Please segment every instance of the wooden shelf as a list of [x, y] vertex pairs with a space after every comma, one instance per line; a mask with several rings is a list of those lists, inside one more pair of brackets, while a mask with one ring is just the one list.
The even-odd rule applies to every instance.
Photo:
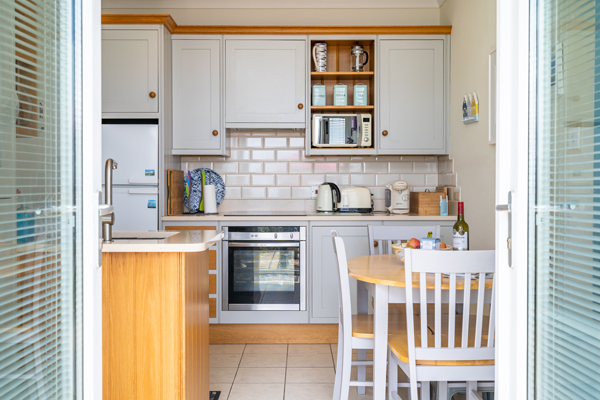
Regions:
[[351, 105], [347, 106], [311, 106], [311, 111], [316, 110], [328, 110], [332, 111], [353, 110], [362, 110], [367, 111], [374, 110], [374, 106], [373, 105], [361, 106], [356, 106]]
[[353, 79], [368, 79], [374, 77], [374, 72], [372, 71], [359, 72], [341, 71], [340, 72], [336, 71], [326, 72], [311, 72], [311, 78], [332, 79], [340, 78]]

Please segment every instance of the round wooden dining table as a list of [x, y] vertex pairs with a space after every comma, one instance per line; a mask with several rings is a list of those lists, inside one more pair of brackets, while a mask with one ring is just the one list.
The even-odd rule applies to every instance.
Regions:
[[[357, 288], [358, 314], [368, 314], [369, 293], [374, 300], [373, 307], [374, 348], [373, 353], [373, 399], [384, 400], [386, 396], [387, 344], [389, 303], [406, 303], [404, 263], [394, 254], [384, 254], [380, 255], [363, 256], [348, 259], [348, 275], [360, 282]], [[427, 274], [427, 302], [433, 302], [434, 292], [434, 274]], [[416, 272], [413, 276], [413, 287], [414, 303], [420, 300], [419, 280]], [[456, 278], [456, 290], [464, 290], [464, 279]], [[442, 289], [449, 290], [449, 278], [442, 277]], [[478, 290], [478, 280], [471, 280], [471, 290]], [[492, 279], [486, 279], [486, 288], [492, 288]], [[461, 301], [457, 297], [457, 303]]]

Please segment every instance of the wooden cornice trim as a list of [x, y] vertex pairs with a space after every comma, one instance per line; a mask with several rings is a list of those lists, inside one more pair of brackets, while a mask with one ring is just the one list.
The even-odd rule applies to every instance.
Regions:
[[103, 25], [115, 24], [118, 25], [164, 25], [172, 34], [177, 27], [177, 24], [170, 14], [104, 14], [101, 21]]
[[157, 25], [163, 25], [173, 34], [189, 34], [206, 35], [210, 34], [239, 35], [367, 35], [371, 34], [390, 35], [450, 35], [452, 27], [448, 25], [417, 25], [395, 26], [280, 26], [218, 25], [178, 25], [170, 14], [103, 14], [102, 19], [102, 24], [127, 24], [136, 25], [140, 24]]

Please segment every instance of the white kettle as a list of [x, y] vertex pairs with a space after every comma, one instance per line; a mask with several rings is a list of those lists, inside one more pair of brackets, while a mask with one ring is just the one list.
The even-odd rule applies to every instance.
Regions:
[[338, 205], [341, 200], [341, 197], [339, 188], [335, 183], [325, 182], [319, 186], [318, 190], [317, 199], [317, 204], [316, 208], [317, 212], [333, 212], [337, 210]]

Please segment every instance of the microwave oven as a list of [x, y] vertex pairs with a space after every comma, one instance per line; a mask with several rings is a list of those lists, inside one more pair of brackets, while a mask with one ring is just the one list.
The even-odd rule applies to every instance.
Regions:
[[372, 118], [370, 114], [313, 114], [312, 139], [312, 143], [313, 147], [371, 147], [372, 140], [371, 127]]

